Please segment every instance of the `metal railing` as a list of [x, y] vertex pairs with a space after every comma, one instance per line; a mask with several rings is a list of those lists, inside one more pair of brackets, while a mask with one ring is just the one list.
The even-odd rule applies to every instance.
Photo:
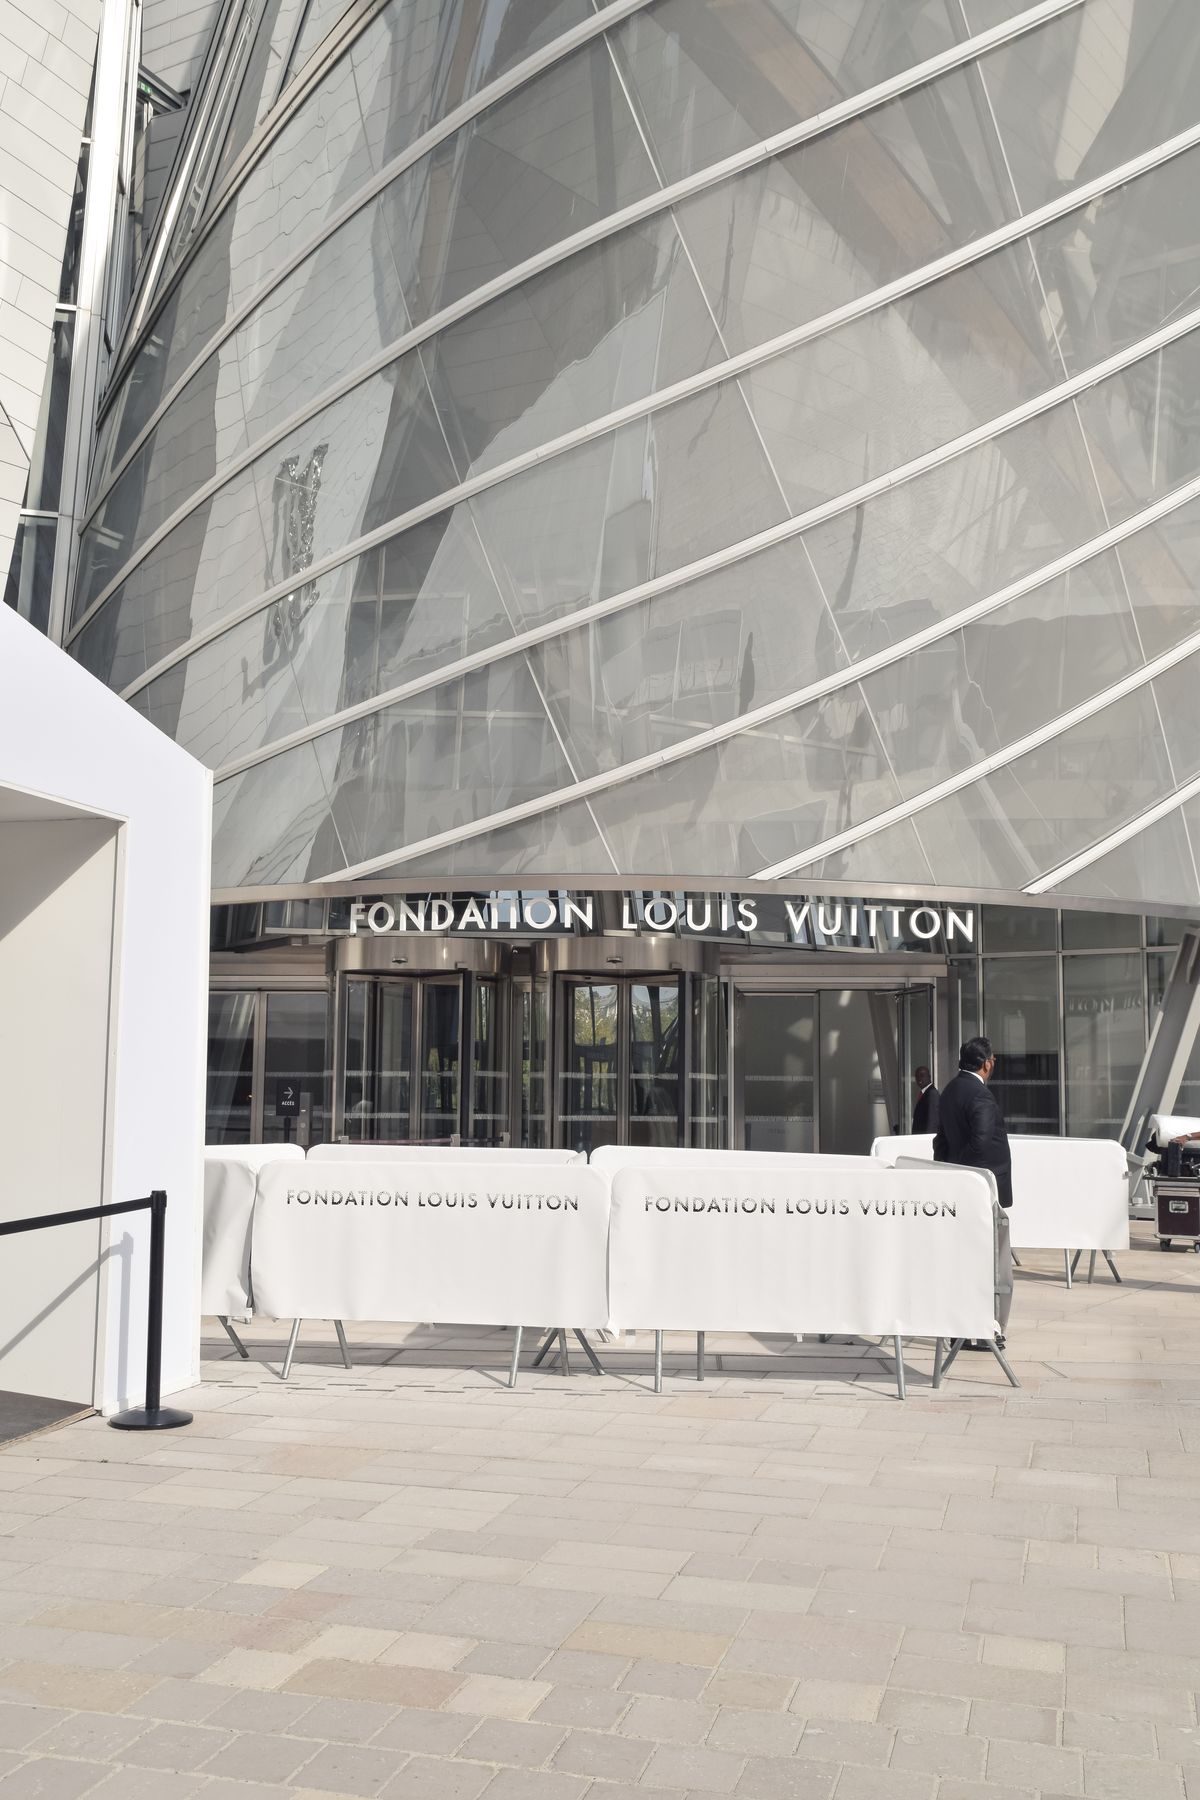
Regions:
[[152, 1430], [178, 1427], [192, 1423], [192, 1413], [161, 1405], [162, 1328], [167, 1194], [157, 1189], [148, 1196], [128, 1201], [0, 1222], [0, 1237], [147, 1210], [150, 1214], [150, 1258], [149, 1262], [145, 1400], [143, 1408], [128, 1408], [112, 1416], [107, 1423], [116, 1428], [130, 1430]]

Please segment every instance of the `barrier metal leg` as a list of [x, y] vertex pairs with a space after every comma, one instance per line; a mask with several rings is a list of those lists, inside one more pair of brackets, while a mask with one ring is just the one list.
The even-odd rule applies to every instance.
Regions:
[[579, 1328], [573, 1328], [574, 1334], [585, 1354], [595, 1375], [602, 1376], [605, 1372], [586, 1337], [585, 1333]]
[[1089, 1267], [1087, 1281], [1089, 1286], [1093, 1283], [1096, 1264], [1097, 1252], [1094, 1248], [1090, 1253], [1089, 1262]]
[[334, 1324], [344, 1366], [348, 1370], [353, 1367], [351, 1358], [342, 1321], [335, 1318]]
[[130, 1430], [153, 1430], [179, 1427], [193, 1422], [193, 1413], [180, 1409], [163, 1407], [161, 1403], [161, 1374], [164, 1280], [166, 1191], [154, 1189], [150, 1196], [150, 1227], [145, 1401], [143, 1408], [129, 1408], [113, 1416], [109, 1422], [113, 1427]]
[[219, 1321], [239, 1356], [245, 1360], [249, 1360], [249, 1353], [227, 1316], [219, 1315]]
[[1069, 1290], [1072, 1286], [1072, 1266], [1070, 1252], [1069, 1250], [1064, 1249], [1064, 1264], [1066, 1285]]
[[696, 1378], [698, 1382], [703, 1382], [705, 1378], [705, 1333], [699, 1330], [696, 1335]]
[[1117, 1269], [1113, 1255], [1108, 1249], [1102, 1252], [1115, 1282], [1119, 1284], [1123, 1284], [1123, 1280]]
[[565, 1377], [569, 1377], [571, 1373], [569, 1357], [569, 1349], [566, 1328], [561, 1328], [558, 1333], [561, 1356], [561, 1374]]
[[533, 1369], [539, 1368], [558, 1339], [558, 1328], [551, 1328], [538, 1349], [532, 1364]]
[[942, 1367], [944, 1351], [944, 1340], [939, 1336], [935, 1341], [934, 1361], [932, 1379], [932, 1385], [935, 1390], [940, 1387], [943, 1371]]
[[1016, 1252], [1010, 1249], [1010, 1252], [1014, 1268], [1021, 1268], [1022, 1265]]
[[515, 1388], [517, 1380], [522, 1341], [523, 1327], [519, 1326], [515, 1328], [515, 1335], [508, 1382], [509, 1388]]
[[947, 1375], [963, 1344], [966, 1340], [961, 1337], [952, 1341], [941, 1368], [941, 1380]]
[[895, 1368], [898, 1398], [903, 1402], [906, 1398], [906, 1387], [903, 1355], [902, 1338], [897, 1334], [894, 1339]]
[[282, 1380], [286, 1381], [289, 1379], [294, 1355], [297, 1344], [302, 1321], [298, 1316], [293, 1323], [284, 1359], [282, 1370]]
[[998, 1343], [992, 1342], [989, 1346], [1004, 1372], [1011, 1386], [1019, 1389], [1020, 1383]]
[[661, 1329], [655, 1332], [654, 1389], [655, 1393], [661, 1393], [663, 1380], [663, 1340], [664, 1334]]
[[1072, 1276], [1074, 1275], [1082, 1256], [1082, 1250], [1077, 1250], [1074, 1254], [1071, 1259], [1070, 1267]]

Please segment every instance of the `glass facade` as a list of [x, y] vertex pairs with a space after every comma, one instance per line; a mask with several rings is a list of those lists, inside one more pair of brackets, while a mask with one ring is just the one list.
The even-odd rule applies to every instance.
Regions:
[[[825, 879], [1015, 894], [1030, 888], [1139, 907], [1200, 905], [1190, 786], [1200, 775], [1192, 693], [1200, 663], [1200, 223], [1200, 51], [1192, 0], [1088, 0], [1059, 10], [991, 0], [594, 0], [397, 0], [344, 14], [336, 0], [248, 0], [228, 13], [164, 220], [104, 402], [67, 633], [71, 652], [216, 772], [214, 883], [221, 890], [397, 874]], [[1033, 1124], [1047, 1116], [1055, 1059], [1095, 1050], [1084, 1006], [984, 957], [981, 1004], [1011, 996], [1015, 1109]], [[653, 1039], [635, 1044], [647, 1110], [704, 1108]], [[458, 1071], [435, 1056], [403, 1104], [433, 1124], [461, 1110]], [[580, 1041], [573, 1079], [600, 1106], [603, 1045]], [[1111, 1115], [1098, 1070], [1079, 1119]], [[467, 1035], [485, 1045], [497, 1028], [483, 1001]], [[414, 1042], [460, 1032], [414, 1014]], [[494, 1110], [494, 1083], [480, 1074], [471, 1105]]]

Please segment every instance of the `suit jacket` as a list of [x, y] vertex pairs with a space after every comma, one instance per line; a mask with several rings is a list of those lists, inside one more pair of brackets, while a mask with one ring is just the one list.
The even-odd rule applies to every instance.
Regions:
[[940, 1094], [939, 1123], [933, 1146], [934, 1160], [991, 1170], [996, 1177], [1000, 1205], [1007, 1209], [1012, 1203], [1011, 1154], [1006, 1129], [1000, 1107], [989, 1087], [972, 1073], [960, 1071]]
[[917, 1136], [937, 1132], [939, 1124], [939, 1091], [932, 1083], [920, 1095], [915, 1105], [912, 1117], [912, 1133]]

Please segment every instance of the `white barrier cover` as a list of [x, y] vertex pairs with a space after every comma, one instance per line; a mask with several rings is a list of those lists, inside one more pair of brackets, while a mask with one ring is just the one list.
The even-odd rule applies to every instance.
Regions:
[[614, 1177], [609, 1262], [612, 1323], [622, 1328], [992, 1337], [995, 1323], [993, 1204], [985, 1178], [966, 1169], [932, 1182], [922, 1171], [871, 1168], [870, 1160], [813, 1157], [789, 1174], [779, 1169], [624, 1169]]
[[[1126, 1152], [1113, 1140], [1011, 1135], [1013, 1204], [1009, 1211], [1011, 1242], [1014, 1249], [1114, 1250], [1129, 1249], [1129, 1192]], [[900, 1156], [932, 1159], [932, 1136], [892, 1136], [875, 1140], [871, 1154], [889, 1166]]]
[[201, 1285], [201, 1314], [246, 1318], [251, 1308], [250, 1278], [251, 1232], [258, 1171], [267, 1161], [285, 1160], [303, 1163], [304, 1151], [294, 1145], [220, 1145], [205, 1147], [204, 1170], [204, 1210]]
[[256, 1310], [270, 1316], [408, 1322], [424, 1320], [489, 1325], [556, 1324], [596, 1328], [607, 1325], [606, 1251], [609, 1220], [608, 1181], [580, 1164], [568, 1167], [507, 1163], [461, 1170], [440, 1162], [363, 1162], [343, 1171], [309, 1161], [301, 1171], [291, 1164], [268, 1164], [260, 1173], [254, 1225], [253, 1276]]
[[475, 1146], [438, 1146], [357, 1142], [353, 1143], [325, 1143], [312, 1146], [308, 1154], [308, 1161], [437, 1162], [511, 1162], [524, 1165], [561, 1166], [582, 1163], [586, 1160], [582, 1153], [566, 1149], [531, 1149], [516, 1147], [491, 1148]]
[[1174, 1138], [1189, 1135], [1195, 1132], [1200, 1132], [1200, 1119], [1189, 1116], [1177, 1115], [1153, 1115], [1150, 1121], [1150, 1140], [1157, 1148], [1166, 1148]]
[[708, 1166], [714, 1170], [740, 1165], [756, 1168], [770, 1166], [789, 1168], [818, 1163], [825, 1167], [838, 1166], [857, 1167], [869, 1160], [863, 1156], [821, 1155], [814, 1153], [771, 1151], [725, 1150], [655, 1146], [647, 1147], [604, 1145], [593, 1151], [589, 1159], [590, 1166], [611, 1173], [624, 1168], [672, 1166]]

